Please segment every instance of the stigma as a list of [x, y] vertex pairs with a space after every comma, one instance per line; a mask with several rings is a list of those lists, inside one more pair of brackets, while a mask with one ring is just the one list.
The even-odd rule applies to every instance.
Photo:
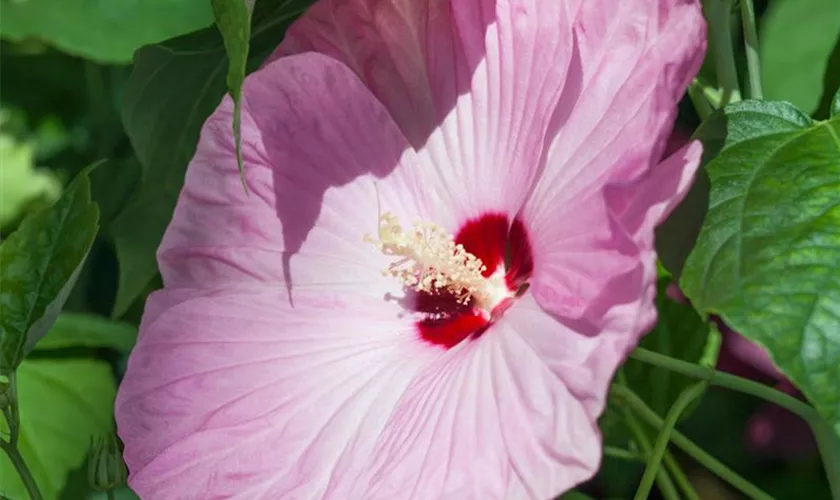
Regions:
[[380, 216], [378, 227], [378, 240], [366, 234], [364, 241], [371, 243], [383, 254], [397, 259], [382, 271], [383, 276], [394, 277], [404, 286], [417, 292], [438, 295], [450, 294], [459, 305], [471, 305], [488, 313], [499, 303], [510, 295], [502, 273], [496, 273], [488, 277], [483, 274], [488, 266], [479, 258], [467, 251], [462, 244], [456, 243], [455, 238], [442, 228], [434, 223], [416, 220], [410, 229], [404, 229], [395, 214], [387, 212]]

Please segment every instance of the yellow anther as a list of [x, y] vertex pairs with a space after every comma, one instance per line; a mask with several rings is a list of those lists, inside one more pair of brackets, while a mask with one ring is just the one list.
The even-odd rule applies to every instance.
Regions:
[[405, 232], [394, 214], [388, 212], [381, 215], [379, 222], [378, 240], [366, 235], [364, 240], [371, 243], [384, 254], [389, 256], [402, 257], [382, 272], [383, 275], [397, 278], [402, 284], [419, 292], [438, 292], [447, 289], [459, 303], [465, 304], [474, 298], [480, 304], [487, 303], [490, 299], [486, 290], [487, 281], [481, 273], [487, 269], [480, 259], [466, 251], [463, 245], [456, 244], [453, 237], [440, 227], [432, 223], [419, 221], [414, 221], [412, 230]]

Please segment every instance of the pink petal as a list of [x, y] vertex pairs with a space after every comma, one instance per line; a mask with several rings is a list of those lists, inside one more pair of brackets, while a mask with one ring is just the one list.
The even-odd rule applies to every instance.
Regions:
[[158, 254], [164, 284], [170, 288], [211, 287], [255, 283], [266, 283], [305, 287], [366, 284], [370, 293], [382, 295], [384, 286], [394, 290], [396, 282], [379, 276], [390, 261], [363, 239], [366, 234], [376, 235], [380, 210], [395, 212], [406, 224], [415, 218], [449, 221], [438, 212], [437, 184], [425, 174], [430, 168], [422, 164], [384, 108], [342, 63], [318, 54], [305, 54], [281, 59], [248, 77], [243, 88], [242, 139], [247, 193], [237, 170], [232, 133], [232, 102], [227, 98], [205, 124], [195, 157], [189, 167], [178, 205]]
[[[432, 351], [417, 341], [413, 324], [377, 299], [343, 293], [298, 293], [294, 307], [289, 306], [282, 289], [243, 287], [222, 292], [158, 292], [152, 296], [139, 339], [118, 397], [116, 413], [133, 489], [144, 498], [175, 498], [187, 491], [195, 498], [396, 498], [416, 499], [437, 498], [548, 498], [590, 478], [600, 461], [600, 439], [595, 417], [581, 401], [591, 390], [582, 381], [597, 359], [575, 364], [575, 352], [590, 339], [561, 328], [533, 304], [520, 310], [518, 305], [481, 340], [446, 351]], [[566, 362], [574, 389], [550, 371], [525, 337], [553, 338], [567, 347]]]
[[285, 298], [285, 289], [249, 286], [222, 292], [156, 293], [150, 299], [149, 313], [144, 317], [141, 337], [133, 352], [118, 396], [116, 415], [130, 473], [130, 486], [144, 498], [249, 498], [348, 498], [346, 492], [363, 470], [392, 409], [418, 370], [439, 354], [416, 340], [413, 321], [398, 318], [399, 308], [379, 299], [345, 293], [299, 292], [293, 308]]
[[691, 187], [702, 156], [702, 144], [698, 141], [693, 141], [632, 181], [625, 183], [616, 183], [606, 186], [604, 193], [611, 213], [621, 220], [621, 226], [642, 250], [651, 250], [653, 243], [653, 227], [666, 218], [679, 203]]
[[[569, 69], [567, 85], [553, 120], [553, 140], [549, 147], [545, 169], [523, 211], [523, 219], [534, 236], [535, 260], [534, 294], [541, 305], [556, 314], [577, 319], [603, 293], [613, 293], [608, 284], [622, 274], [634, 272], [646, 245], [639, 238], [652, 239], [653, 228], [663, 217], [645, 217], [643, 227], [626, 228], [627, 221], [616, 215], [605, 189], [612, 184], [633, 184], [632, 189], [644, 191], [649, 198], [637, 197], [638, 211], [667, 197], [672, 205], [684, 194], [673, 182], [658, 189], [655, 184], [645, 186], [644, 178], [661, 155], [669, 135], [679, 98], [701, 63], [705, 47], [703, 19], [698, 2], [688, 0], [637, 0], [616, 3], [616, 9], [604, 9], [598, 2], [584, 2], [575, 32], [579, 50]], [[663, 167], [673, 171], [662, 175], [677, 179], [691, 177], [696, 166], [693, 153], [691, 159], [676, 158]]]
[[[584, 314], [577, 318], [556, 314], [569, 302], [562, 302], [552, 286], [537, 288], [533, 296], [524, 296], [510, 314], [520, 322], [523, 339], [529, 344], [545, 366], [563, 381], [571, 395], [582, 404], [590, 418], [595, 421], [604, 409], [609, 385], [615, 372], [642, 335], [652, 327], [656, 319], [654, 300], [656, 292], [656, 258], [653, 246], [652, 226], [669, 213], [689, 189], [702, 152], [700, 143], [694, 142], [639, 179], [624, 186], [612, 186], [605, 192], [608, 213], [613, 226], [625, 241], [635, 242], [633, 267], [628, 266], [625, 272], [612, 276], [606, 281], [602, 291], [592, 290], [594, 298], [585, 304]], [[541, 279], [538, 273], [534, 281]], [[552, 313], [549, 317], [544, 311]]]
[[[533, 336], [550, 337], [567, 347], [576, 347], [564, 337], [568, 332], [537, 308], [522, 308], [519, 302], [477, 342], [462, 344], [425, 368], [412, 383], [386, 426], [373, 456], [370, 487], [353, 498], [385, 499], [398, 498], [426, 499], [495, 498], [552, 498], [591, 477], [597, 470], [600, 459], [600, 436], [596, 421], [563, 379], [548, 369], [540, 355], [522, 338]], [[570, 351], [567, 355], [571, 365], [575, 354]]]
[[513, 216], [523, 203], [539, 171], [546, 129], [566, 82], [566, 71], [573, 49], [571, 25], [577, 8], [573, 3], [550, 0], [428, 0], [324, 0], [315, 4], [289, 31], [286, 39], [274, 56], [315, 50], [340, 60], [352, 68], [387, 108], [417, 151], [433, 163], [451, 195], [443, 200], [463, 221], [491, 210]]

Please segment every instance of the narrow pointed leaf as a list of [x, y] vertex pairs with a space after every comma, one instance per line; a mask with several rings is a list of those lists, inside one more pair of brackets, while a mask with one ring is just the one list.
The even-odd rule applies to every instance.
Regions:
[[[240, 171], [244, 176], [244, 170], [241, 147], [241, 89], [245, 78], [251, 33], [251, 20], [255, 0], [211, 0], [216, 24], [222, 35], [229, 62], [226, 83], [227, 89], [234, 102], [233, 132], [235, 139], [237, 160]], [[243, 187], [248, 185], [243, 182]]]
[[95, 203], [91, 202], [88, 170], [84, 170], [68, 187], [63, 195], [53, 206], [31, 215], [0, 246], [0, 347], [0, 371], [6, 373], [15, 369], [23, 358], [48, 331], [58, 315], [80, 271], [98, 230], [99, 211]]

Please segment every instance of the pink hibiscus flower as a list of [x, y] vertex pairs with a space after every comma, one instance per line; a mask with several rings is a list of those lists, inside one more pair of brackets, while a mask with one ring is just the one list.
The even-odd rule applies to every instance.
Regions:
[[656, 167], [670, 131], [678, 101], [703, 58], [705, 30], [698, 2], [689, 0], [325, 0], [312, 7], [291, 29], [275, 56], [244, 83], [241, 127], [248, 195], [240, 184], [231, 132], [232, 103], [226, 98], [205, 125], [176, 210], [157, 256], [165, 287], [148, 299], [138, 342], [119, 393], [117, 415], [132, 487], [144, 498], [283, 498], [380, 499], [549, 498], [592, 476], [600, 462], [598, 422], [613, 371], [655, 320], [655, 260], [653, 230], [687, 191], [700, 158], [700, 144], [692, 143]]

